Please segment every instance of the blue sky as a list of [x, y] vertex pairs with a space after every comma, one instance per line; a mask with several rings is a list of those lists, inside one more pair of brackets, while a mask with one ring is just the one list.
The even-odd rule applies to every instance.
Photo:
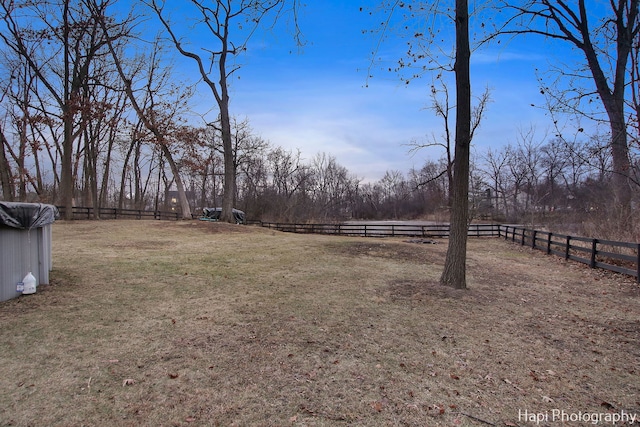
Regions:
[[[364, 34], [361, 30], [369, 30], [380, 20], [360, 11], [360, 6], [375, 5], [375, 1], [324, 0], [307, 3], [300, 16], [300, 23], [307, 45], [298, 53], [290, 35], [278, 27], [275, 31], [256, 34], [240, 62], [242, 66], [232, 84], [231, 113], [238, 118], [248, 118], [254, 131], [273, 145], [300, 151], [306, 161], [321, 152], [332, 155], [353, 174], [365, 181], [376, 181], [388, 170], [399, 170], [405, 174], [412, 167], [419, 168], [428, 158], [436, 161], [443, 151], [436, 149], [425, 149], [413, 155], [408, 154], [411, 141], [425, 141], [441, 134], [443, 129], [442, 121], [427, 108], [430, 104], [429, 91], [433, 77], [428, 74], [406, 86], [396, 74], [384, 70], [404, 53], [404, 41], [391, 35], [380, 47], [377, 57], [389, 58], [389, 62], [373, 64], [373, 78], [367, 80], [367, 69], [371, 66], [372, 51], [376, 49], [377, 36]], [[534, 125], [541, 136], [550, 126], [543, 110], [530, 106], [543, 104], [536, 79], [535, 68], [546, 69], [549, 46], [541, 39], [513, 41], [506, 45], [487, 46], [472, 55], [472, 88], [477, 95], [489, 86], [492, 100], [474, 140], [477, 153], [515, 141], [520, 130]], [[201, 92], [207, 96], [207, 89], [203, 86]], [[451, 79], [450, 91], [453, 97], [453, 84]]]

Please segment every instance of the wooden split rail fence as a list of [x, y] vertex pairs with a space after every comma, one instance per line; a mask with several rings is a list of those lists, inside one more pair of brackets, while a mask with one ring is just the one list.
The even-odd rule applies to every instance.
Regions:
[[[261, 226], [286, 232], [325, 234], [351, 236], [374, 237], [410, 237], [433, 238], [442, 238], [449, 237], [449, 224], [443, 224], [423, 225], [407, 224], [359, 223], [308, 224], [282, 223], [260, 222]], [[500, 226], [496, 224], [472, 224], [469, 228], [469, 236], [480, 237], [500, 237]]]
[[567, 260], [573, 260], [587, 265], [592, 268], [599, 268], [635, 277], [637, 282], [640, 283], [640, 243], [633, 243], [590, 238], [579, 237], [525, 228], [517, 226], [501, 225], [500, 230], [501, 235], [506, 240], [510, 240], [532, 248], [562, 257]]
[[[154, 211], [135, 209], [104, 208], [84, 207], [76, 207], [74, 206], [72, 211], [74, 219], [94, 219], [96, 211], [101, 219], [145, 219], [168, 220], [178, 220], [180, 216], [179, 212]], [[65, 206], [58, 206], [61, 217], [64, 217], [65, 211]]]

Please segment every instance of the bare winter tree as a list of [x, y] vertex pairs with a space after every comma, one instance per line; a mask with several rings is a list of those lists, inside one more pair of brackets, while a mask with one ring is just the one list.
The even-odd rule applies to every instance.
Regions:
[[[472, 132], [471, 83], [469, 67], [471, 54], [469, 30], [469, 4], [467, 0], [456, 0], [453, 8], [440, 2], [416, 2], [382, 1], [382, 7], [387, 16], [382, 25], [382, 34], [380, 41], [384, 40], [384, 32], [393, 30], [390, 23], [400, 19], [402, 27], [400, 31], [410, 30], [411, 34], [406, 55], [398, 61], [398, 65], [395, 69], [406, 83], [426, 73], [436, 70], [440, 74], [444, 71], [451, 71], [455, 72], [456, 103], [453, 179], [451, 189], [452, 195], [451, 218], [451, 232], [445, 265], [440, 281], [444, 285], [459, 288], [466, 288], [466, 257], [469, 201], [468, 196], [469, 189], [470, 147]], [[449, 28], [455, 28], [453, 49], [441, 43], [449, 37], [445, 34]], [[454, 24], [447, 28], [434, 24], [435, 17], [444, 17]], [[474, 5], [474, 11], [477, 15], [482, 9], [482, 4]], [[394, 18], [393, 14], [404, 10], [403, 18]], [[370, 66], [368, 78], [372, 77]]]
[[510, 215], [510, 204], [507, 199], [508, 195], [509, 179], [507, 174], [508, 168], [508, 164], [512, 149], [508, 144], [498, 149], [489, 148], [483, 155], [482, 158], [484, 165], [483, 171], [485, 175], [485, 179], [489, 184], [492, 194], [492, 203], [495, 211], [503, 214], [506, 220], [509, 221]]
[[[627, 212], [630, 206], [630, 193], [629, 178], [630, 164], [625, 107], [625, 95], [630, 74], [628, 68], [633, 46], [637, 41], [640, 28], [639, 10], [640, 0], [612, 0], [604, 3], [579, 0], [570, 2], [563, 0], [530, 0], [526, 2], [513, 2], [505, 1], [506, 8], [514, 12], [501, 33], [512, 34], [535, 34], [566, 43], [580, 51], [583, 56], [586, 74], [581, 74], [581, 70], [573, 70], [565, 74], [575, 85], [577, 76], [588, 78], [595, 87], [595, 92], [606, 112], [611, 133], [610, 148], [612, 154], [614, 178], [613, 187], [616, 203]], [[587, 91], [580, 91], [572, 97], [557, 96], [563, 106], [569, 106], [575, 111], [586, 114], [586, 110], [579, 104], [583, 100], [589, 99], [591, 94]]]
[[454, 71], [456, 76], [456, 122], [454, 176], [452, 189], [453, 195], [450, 224], [450, 235], [444, 269], [440, 279], [441, 284], [461, 289], [466, 288], [466, 260], [469, 206], [469, 180], [471, 133], [471, 123], [472, 117], [471, 104], [470, 58], [471, 54], [469, 38], [469, 12], [467, 0], [455, 0], [455, 12], [456, 42]]
[[[75, 186], [74, 175], [74, 145], [84, 130], [85, 121], [82, 117], [89, 100], [81, 95], [83, 87], [92, 77], [93, 65], [96, 58], [102, 54], [105, 42], [92, 15], [84, 1], [63, 0], [59, 2], [2, 1], [0, 5], [0, 18], [4, 25], [0, 35], [6, 47], [24, 60], [37, 80], [41, 96], [48, 98], [58, 109], [57, 118], [62, 121], [62, 152], [60, 176], [61, 201], [65, 208], [65, 216], [71, 219]], [[101, 8], [107, 5], [110, 0], [100, 2]]]
[[[168, 83], [169, 75], [169, 69], [160, 67], [160, 59], [161, 51], [159, 42], [154, 42], [149, 58], [145, 60], [148, 68], [144, 74], [139, 91], [134, 86], [134, 76], [137, 70], [129, 71], [125, 68], [126, 64], [121, 55], [121, 47], [117, 43], [133, 36], [130, 28], [135, 19], [131, 14], [121, 23], [114, 25], [113, 20], [106, 14], [106, 8], [100, 6], [97, 0], [87, 0], [105, 38], [109, 53], [118, 73], [124, 85], [124, 90], [139, 120], [152, 135], [164, 158], [169, 163], [178, 192], [178, 197], [183, 219], [190, 219], [192, 215], [190, 206], [186, 196], [186, 192], [172, 148], [176, 146], [176, 141], [170, 136], [177, 134], [179, 108], [184, 106], [185, 101], [189, 96], [189, 90], [180, 90]], [[140, 97], [136, 92], [143, 92]]]
[[[219, 120], [223, 144], [225, 173], [221, 220], [234, 223], [233, 211], [236, 193], [236, 165], [234, 161], [233, 136], [230, 108], [229, 79], [240, 66], [232, 61], [245, 51], [252, 36], [269, 16], [275, 19], [286, 11], [289, 0], [190, 0], [179, 5], [187, 20], [195, 20], [192, 32], [196, 30], [208, 33], [207, 44], [199, 49], [194, 46], [194, 40], [187, 40], [179, 34], [178, 26], [168, 18], [167, 3], [163, 0], [146, 0], [145, 2], [156, 14], [180, 54], [194, 61], [201, 78], [210, 89], [219, 110]], [[293, 0], [294, 17], [297, 3]], [[191, 7], [184, 11], [186, 5]]]
[[[426, 143], [414, 142], [411, 145], [410, 153], [415, 153], [421, 149], [429, 147], [439, 147], [444, 149], [444, 156], [446, 169], [442, 172], [446, 175], [448, 182], [448, 188], [451, 189], [453, 184], [454, 150], [454, 144], [451, 126], [451, 113], [455, 107], [450, 105], [450, 95], [447, 86], [440, 79], [440, 87], [436, 86], [434, 82], [431, 87], [431, 96], [432, 102], [429, 108], [438, 116], [442, 119], [444, 128], [442, 135], [439, 137], [432, 135], [432, 140]], [[473, 139], [473, 135], [479, 126], [488, 103], [490, 102], [490, 92], [488, 87], [479, 98], [477, 105], [472, 109], [471, 140]], [[453, 193], [449, 191], [447, 197], [447, 206], [451, 208], [453, 200]]]

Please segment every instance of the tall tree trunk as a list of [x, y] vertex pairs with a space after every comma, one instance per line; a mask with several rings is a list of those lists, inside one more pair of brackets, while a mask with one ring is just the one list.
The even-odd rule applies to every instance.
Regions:
[[2, 187], [2, 194], [3, 200], [8, 201], [14, 201], [14, 190], [12, 182], [11, 171], [11, 167], [8, 161], [6, 154], [5, 147], [8, 143], [5, 137], [4, 132], [0, 128], [0, 184]]
[[[634, 41], [633, 30], [637, 24], [639, 0], [632, 0], [627, 9], [619, 1], [619, 7], [612, 22], [616, 25], [615, 37], [616, 55], [611, 85], [600, 63], [596, 49], [590, 37], [587, 19], [585, 0], [579, 0], [580, 15], [583, 23], [581, 29], [584, 42], [582, 47], [598, 93], [605, 108], [609, 121], [611, 132], [610, 148], [612, 157], [613, 177], [613, 192], [615, 199], [615, 203], [625, 211], [630, 209], [631, 196], [629, 176], [630, 170], [630, 163], [626, 121], [624, 112], [625, 106], [625, 99], [627, 68]], [[625, 26], [625, 16], [627, 21]]]
[[236, 177], [234, 153], [232, 142], [232, 138], [230, 120], [228, 106], [228, 97], [226, 94], [226, 78], [225, 85], [220, 84], [223, 88], [222, 93], [223, 102], [220, 103], [221, 117], [221, 126], [222, 130], [221, 134], [223, 145], [224, 171], [224, 186], [222, 204], [222, 209], [220, 217], [220, 221], [230, 222], [234, 222], [233, 211], [235, 203], [235, 185]]
[[444, 269], [440, 280], [441, 284], [461, 289], [466, 288], [466, 263], [468, 220], [468, 202], [471, 125], [471, 90], [469, 64], [470, 60], [470, 52], [468, 28], [468, 0], [456, 0], [456, 58], [454, 67], [456, 78], [456, 121], [455, 154], [453, 182], [453, 203], [450, 216], [450, 236]]

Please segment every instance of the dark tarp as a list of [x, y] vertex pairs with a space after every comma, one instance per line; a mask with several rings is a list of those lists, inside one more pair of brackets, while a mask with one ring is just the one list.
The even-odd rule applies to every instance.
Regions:
[[0, 226], [6, 226], [21, 229], [29, 229], [41, 227], [52, 223], [59, 218], [59, 213], [57, 207], [49, 204], [10, 202], [0, 201]]
[[[219, 220], [221, 214], [222, 208], [203, 208], [203, 215], [204, 219], [211, 220]], [[245, 213], [237, 209], [231, 209], [236, 223], [241, 224], [245, 223]]]

